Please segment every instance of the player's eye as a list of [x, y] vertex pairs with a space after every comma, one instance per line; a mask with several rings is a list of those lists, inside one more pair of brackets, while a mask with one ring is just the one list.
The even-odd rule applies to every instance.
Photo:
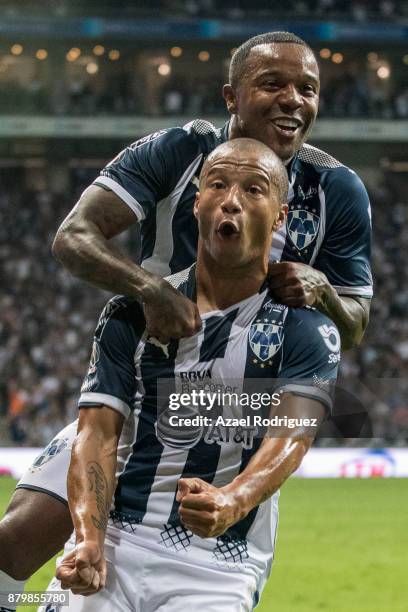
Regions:
[[303, 91], [308, 94], [312, 94], [311, 95], [316, 93], [316, 89], [313, 85], [309, 84], [305, 84], [303, 87]]
[[225, 186], [226, 185], [222, 182], [224, 181], [216, 180], [211, 183], [211, 187], [214, 189], [219, 190], [224, 188]]
[[259, 186], [255, 185], [250, 185], [247, 190], [251, 195], [262, 195], [262, 190]]
[[279, 87], [279, 85], [276, 81], [270, 80], [267, 81], [263, 83], [263, 88], [269, 90], [275, 89]]

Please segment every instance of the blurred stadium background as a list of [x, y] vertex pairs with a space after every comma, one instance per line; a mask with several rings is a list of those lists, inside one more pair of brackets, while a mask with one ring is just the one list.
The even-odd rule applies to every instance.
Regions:
[[[113, 0], [0, 0], [0, 248], [2, 268], [0, 302], [0, 475], [0, 514], [11, 492], [13, 480], [23, 468], [32, 447], [41, 447], [76, 416], [78, 390], [85, 371], [95, 320], [107, 296], [71, 277], [51, 258], [50, 247], [56, 228], [101, 167], [127, 144], [152, 131], [203, 117], [220, 126], [227, 118], [221, 93], [231, 53], [245, 39], [268, 30], [292, 30], [311, 44], [320, 62], [322, 82], [320, 117], [309, 142], [324, 149], [357, 171], [366, 183], [373, 206], [375, 296], [370, 325], [361, 347], [343, 355], [342, 380], [369, 411], [369, 424], [364, 437], [343, 438], [334, 430], [321, 437], [302, 475], [323, 476], [408, 476], [408, 317], [407, 231], [408, 209], [408, 0], [287, 0], [279, 6], [262, 0], [155, 0], [144, 6], [141, 1], [117, 3]], [[378, 479], [374, 481], [295, 481], [287, 486], [276, 570], [261, 610], [340, 611], [407, 610], [400, 590], [403, 542], [399, 515], [407, 481]], [[137, 258], [137, 230], [121, 236], [120, 245]], [[50, 568], [34, 584], [45, 587]], [[368, 534], [375, 540], [368, 546]]]

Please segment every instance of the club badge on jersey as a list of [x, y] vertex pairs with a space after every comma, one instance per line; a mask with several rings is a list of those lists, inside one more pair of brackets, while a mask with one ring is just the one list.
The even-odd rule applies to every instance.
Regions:
[[315, 239], [318, 233], [320, 220], [318, 216], [306, 206], [304, 208], [300, 208], [289, 210], [287, 218], [287, 229], [291, 240], [298, 250], [301, 250], [308, 247]]
[[43, 465], [52, 459], [66, 448], [68, 444], [68, 438], [64, 438], [60, 439], [55, 437], [50, 443], [44, 450], [35, 460], [31, 466], [30, 471], [35, 471], [35, 469], [41, 468]]
[[249, 341], [252, 352], [259, 358], [252, 361], [257, 364], [259, 359], [261, 363], [261, 367], [264, 367], [264, 364], [271, 365], [271, 361], [270, 361], [279, 349], [283, 341], [284, 333], [283, 325], [278, 323], [270, 323], [267, 318], [264, 321], [258, 320], [250, 326]]

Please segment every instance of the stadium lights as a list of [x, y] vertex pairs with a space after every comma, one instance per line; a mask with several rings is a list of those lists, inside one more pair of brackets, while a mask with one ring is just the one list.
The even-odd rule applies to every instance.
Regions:
[[344, 58], [343, 59], [343, 54], [339, 53], [334, 53], [331, 58], [333, 63], [337, 64], [341, 64], [342, 63]]
[[39, 60], [45, 60], [48, 56], [48, 52], [44, 49], [38, 49], [36, 53], [36, 58]]
[[81, 50], [78, 48], [74, 48], [76, 47], [72, 48], [68, 51], [66, 55], [66, 59], [71, 62], [72, 62], [78, 59], [81, 54]]
[[161, 63], [158, 67], [157, 69], [158, 73], [162, 76], [167, 76], [171, 73], [171, 69], [170, 65], [165, 63]]
[[389, 67], [384, 65], [382, 66], [380, 66], [377, 71], [377, 76], [381, 79], [388, 79], [390, 76], [391, 72]]
[[119, 60], [120, 56], [120, 54], [119, 50], [115, 49], [113, 49], [109, 51], [108, 56], [110, 60], [114, 61]]
[[322, 59], [329, 59], [331, 56], [331, 50], [327, 48], [324, 48], [320, 50], [319, 54]]
[[172, 57], [177, 58], [181, 56], [183, 52], [182, 48], [177, 46], [175, 46], [171, 48], [170, 53]]
[[88, 74], [93, 75], [97, 73], [99, 69], [98, 65], [95, 62], [91, 61], [86, 66], [86, 70]]
[[210, 55], [208, 51], [203, 51], [205, 50], [201, 51], [200, 51], [198, 55], [198, 59], [203, 62], [205, 62], [209, 60], [210, 59]]
[[93, 51], [94, 55], [98, 56], [102, 56], [105, 52], [105, 48], [101, 45], [96, 45], [95, 47], [94, 45]]
[[10, 50], [12, 55], [13, 55], [17, 56], [22, 54], [23, 50], [23, 46], [20, 44], [13, 44]]

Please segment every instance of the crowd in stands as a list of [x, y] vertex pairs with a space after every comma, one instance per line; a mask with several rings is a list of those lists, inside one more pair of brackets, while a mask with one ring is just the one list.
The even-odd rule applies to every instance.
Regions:
[[[0, 90], [0, 114], [28, 114], [80, 116], [127, 115], [153, 115], [164, 114], [170, 116], [210, 116], [225, 115], [225, 104], [221, 94], [223, 82], [217, 75], [206, 78], [195, 77], [189, 78], [172, 78], [163, 82], [153, 101], [144, 89], [142, 95], [131, 87], [125, 74], [109, 80], [104, 89], [94, 87], [91, 81], [87, 79], [71, 81], [64, 90], [50, 95], [39, 80], [33, 80], [25, 87], [15, 81], [6, 82]], [[322, 84], [320, 107], [320, 116], [327, 118], [334, 117], [392, 119], [408, 119], [408, 87], [402, 83], [389, 88], [369, 83], [366, 74], [351, 70], [342, 76], [330, 79]]]
[[371, 0], [287, 0], [283, 5], [265, 0], [225, 0], [221, 3], [214, 0], [156, 0], [148, 5], [142, 2], [123, 3], [118, 12], [117, 2], [112, 0], [26, 0], [22, 6], [10, 0], [3, 0], [2, 8], [6, 16], [19, 16], [23, 10], [25, 14], [49, 14], [62, 17], [73, 16], [93, 16], [138, 17], [152, 18], [152, 14], [156, 15], [160, 14], [160, 18], [189, 17], [218, 18], [238, 19], [251, 17], [256, 18], [272, 17], [287, 18], [288, 14], [295, 15], [299, 18], [337, 18], [364, 21], [372, 19], [394, 20], [408, 15], [408, 2], [404, 0], [379, 0], [375, 2]]
[[[51, 242], [56, 229], [90, 179], [74, 181], [69, 193], [52, 193], [48, 190], [30, 191], [21, 189], [21, 180], [2, 170], [0, 181], [0, 258], [3, 263], [0, 298], [0, 415], [7, 424], [9, 438], [13, 444], [42, 446], [67, 423], [76, 417], [78, 395], [82, 379], [87, 369], [92, 335], [99, 312], [109, 296], [70, 276], [51, 256]], [[408, 364], [408, 271], [405, 261], [408, 244], [408, 233], [404, 230], [408, 223], [408, 202], [406, 192], [396, 191], [385, 179], [382, 185], [371, 190], [374, 232], [373, 262], [375, 281], [375, 297], [372, 307], [371, 322], [361, 347], [343, 355], [342, 368], [342, 384], [349, 390], [354, 388], [349, 381], [358, 381], [355, 393], [369, 411], [374, 440], [366, 440], [362, 443], [406, 444], [408, 440], [408, 383], [406, 375]], [[136, 251], [135, 237], [128, 233], [122, 239], [120, 246], [135, 256]], [[349, 443], [362, 444], [361, 439]], [[329, 443], [324, 438], [320, 444]]]

